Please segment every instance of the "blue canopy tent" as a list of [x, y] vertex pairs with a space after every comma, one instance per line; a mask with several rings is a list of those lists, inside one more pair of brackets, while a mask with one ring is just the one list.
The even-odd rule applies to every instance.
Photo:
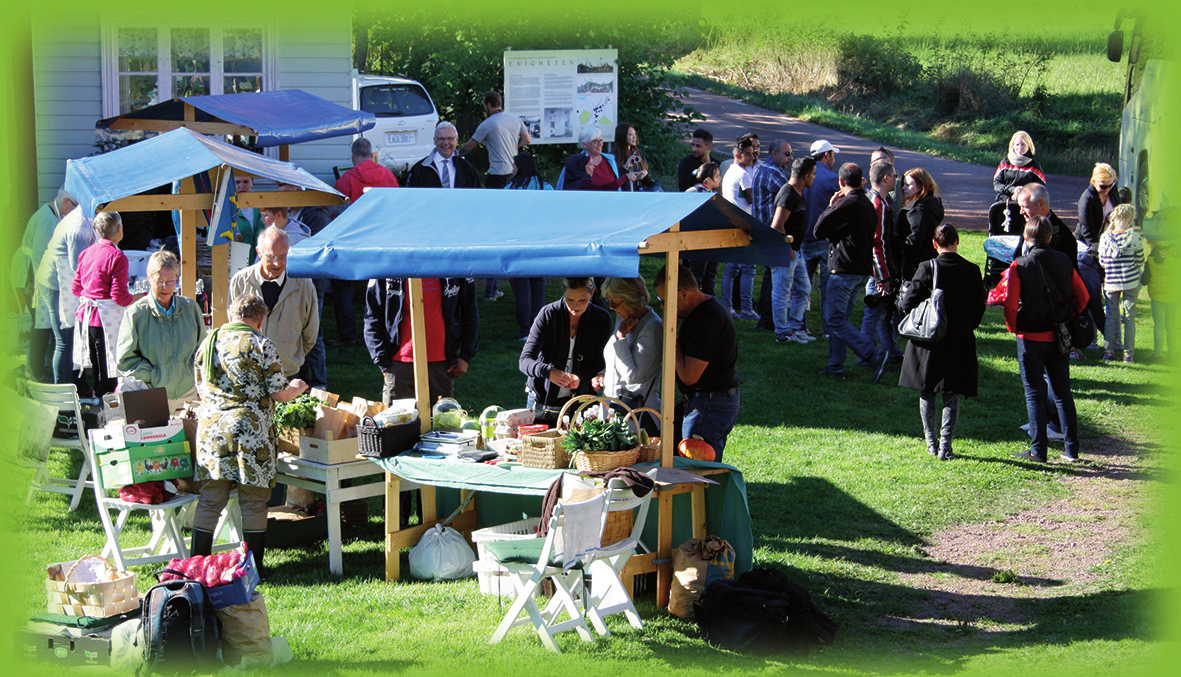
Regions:
[[[452, 190], [397, 188], [375, 188], [368, 191], [320, 233], [297, 244], [289, 251], [288, 268], [290, 275], [354, 280], [384, 277], [409, 277], [410, 315], [416, 390], [422, 430], [431, 425], [427, 363], [418, 357], [426, 354], [421, 277], [638, 276], [641, 253], [666, 257], [665, 289], [676, 289], [681, 257], [786, 267], [790, 260], [790, 245], [784, 236], [715, 195], [683, 193], [609, 193], [567, 191]], [[672, 536], [672, 493], [661, 497], [656, 553], [633, 560], [634, 572], [658, 571], [658, 604], [667, 602]], [[426, 523], [399, 534], [397, 505], [401, 479], [393, 474], [387, 480], [387, 546], [387, 580], [398, 579], [401, 544], [416, 542], [421, 530], [430, 527], [434, 513], [426, 513]], [[664, 300], [663, 385], [662, 421], [673, 421], [678, 294], [667, 294]], [[673, 467], [673, 435], [663, 435], [660, 466]], [[704, 506], [704, 494], [697, 488], [693, 506]], [[424, 494], [428, 507], [434, 502]]]
[[373, 188], [318, 234], [294, 246], [289, 255], [289, 272], [295, 276], [357, 280], [385, 277], [563, 277], [575, 275], [638, 276], [640, 254], [665, 254], [676, 250], [682, 258], [787, 266], [789, 246], [783, 236], [721, 198], [702, 193], [600, 193], [588, 191], [513, 191], [457, 190], [441, 195], [436, 188]]
[[101, 120], [96, 123], [96, 131], [116, 131], [137, 130], [149, 132], [165, 131], [185, 126], [204, 134], [223, 134], [241, 137], [253, 137], [258, 147], [280, 146], [280, 158], [287, 161], [286, 148], [291, 144], [346, 135], [356, 135], [373, 127], [377, 120], [372, 113], [353, 110], [297, 89], [217, 95], [180, 97], [119, 116]]
[[[189, 192], [171, 195], [140, 195], [145, 191], [168, 185], [223, 166], [301, 187], [301, 192], [255, 192], [239, 194], [238, 207], [337, 205], [345, 201], [344, 196], [303, 169], [289, 163], [271, 159], [201, 135], [189, 129], [180, 128], [105, 154], [67, 161], [65, 185], [86, 215], [92, 217], [98, 211], [138, 211], [179, 210], [181, 214], [181, 239], [182, 289], [195, 289], [196, 211], [213, 209], [214, 194]], [[223, 322], [227, 280], [225, 274], [214, 274], [213, 278], [212, 303], [215, 321]], [[224, 245], [214, 248], [214, 271], [225, 271], [228, 264]]]

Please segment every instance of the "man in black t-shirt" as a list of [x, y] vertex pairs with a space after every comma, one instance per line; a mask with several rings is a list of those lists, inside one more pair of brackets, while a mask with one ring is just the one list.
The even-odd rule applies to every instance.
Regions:
[[[730, 314], [717, 299], [701, 292], [691, 270], [681, 268], [677, 283], [677, 315], [682, 320], [677, 340], [676, 359], [676, 382], [683, 396], [682, 439], [698, 436], [714, 448], [717, 462], [721, 462], [727, 438], [737, 419], [739, 408], [739, 383], [736, 366], [737, 356], [737, 341], [735, 328]], [[657, 294], [662, 300], [666, 298], [665, 271], [663, 267], [656, 274], [654, 282]]]
[[792, 342], [807, 343], [816, 339], [803, 332], [805, 304], [798, 304], [798, 317], [789, 317], [789, 299], [792, 294], [811, 295], [811, 282], [800, 255], [807, 224], [807, 206], [803, 196], [803, 190], [811, 186], [816, 176], [816, 160], [810, 157], [802, 157], [793, 161], [789, 181], [777, 192], [771, 227], [791, 237], [792, 261], [787, 267], [771, 267], [772, 283], [771, 303], [776, 341], [780, 343]]

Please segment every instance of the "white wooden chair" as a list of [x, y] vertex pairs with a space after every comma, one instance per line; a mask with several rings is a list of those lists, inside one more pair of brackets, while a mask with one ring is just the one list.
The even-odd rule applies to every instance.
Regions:
[[629, 488], [610, 488], [609, 512], [626, 511], [635, 511], [633, 527], [628, 538], [600, 549], [589, 564], [586, 571], [589, 578], [590, 604], [587, 614], [592, 625], [598, 634], [605, 637], [611, 635], [604, 622], [605, 617], [623, 613], [633, 628], [642, 629], [642, 621], [634, 605], [629, 591], [622, 581], [621, 574], [640, 543], [654, 489], [641, 498], [636, 496]]
[[[599, 546], [609, 504], [608, 495], [604, 493], [582, 502], [557, 504], [550, 519], [547, 537], [541, 538], [489, 542], [485, 547], [507, 571], [517, 596], [490, 639], [491, 645], [500, 642], [512, 628], [531, 623], [544, 645], [552, 652], [561, 653], [553, 636], [572, 629], [586, 642], [594, 639], [576, 596], [586, 597], [583, 588], [583, 571]], [[554, 582], [554, 593], [544, 610], [538, 608], [535, 599], [546, 577]], [[559, 621], [563, 613], [569, 618]]]
[[[188, 557], [190, 549], [182, 534], [183, 510], [198, 500], [197, 494], [179, 493], [170, 500], [159, 504], [143, 504], [124, 501], [117, 497], [109, 497], [109, 490], [102, 482], [101, 470], [95, 461], [94, 446], [94, 434], [99, 431], [91, 431], [90, 444], [86, 445], [86, 453], [92, 467], [96, 468], [94, 491], [99, 519], [106, 535], [106, 542], [100, 555], [113, 561], [119, 570], [126, 570], [129, 565], [168, 561], [174, 557]], [[146, 545], [130, 546], [126, 544], [124, 530], [133, 511], [146, 511], [151, 519], [152, 534]]]
[[74, 450], [82, 453], [82, 466], [76, 478], [50, 477], [47, 465], [48, 456], [37, 465], [26, 499], [26, 504], [30, 503], [36, 491], [44, 491], [65, 494], [71, 496], [68, 510], [73, 511], [79, 504], [84, 490], [88, 487], [94, 489], [94, 482], [89, 479], [92, 473], [92, 463], [88, 449], [88, 441], [84, 428], [81, 407], [76, 386], [72, 384], [47, 384], [29, 381], [27, 385], [30, 398], [37, 401], [54, 407], [61, 412], [73, 412], [79, 432], [78, 437], [52, 437], [50, 444], [50, 454], [53, 449]]

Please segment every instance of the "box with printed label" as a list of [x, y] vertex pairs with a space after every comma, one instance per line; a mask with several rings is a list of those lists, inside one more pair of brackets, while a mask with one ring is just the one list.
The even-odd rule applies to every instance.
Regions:
[[15, 653], [29, 659], [54, 662], [62, 666], [109, 666], [111, 661], [111, 642], [109, 630], [97, 636], [72, 637], [31, 630], [18, 630], [14, 632]]
[[153, 481], [192, 477], [194, 471], [188, 443], [183, 440], [179, 442], [132, 447], [96, 453], [95, 458], [98, 465], [99, 479], [104, 488], [111, 489], [131, 484]]
[[169, 419], [166, 425], [157, 427], [141, 427], [135, 424], [123, 424], [122, 429], [125, 446], [141, 446], [151, 444], [162, 444], [182, 441], [185, 439], [182, 420], [176, 419]]

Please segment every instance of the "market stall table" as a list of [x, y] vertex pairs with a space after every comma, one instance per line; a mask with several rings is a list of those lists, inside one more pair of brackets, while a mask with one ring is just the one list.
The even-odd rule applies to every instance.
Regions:
[[[468, 537], [477, 528], [520, 519], [522, 511], [540, 513], [540, 500], [497, 506], [504, 494], [541, 498], [560, 474], [573, 471], [529, 468], [517, 465], [496, 465], [424, 458], [414, 453], [404, 453], [395, 457], [369, 459], [386, 474], [386, 550], [394, 553], [416, 544], [425, 532], [441, 521], [438, 516], [437, 488], [460, 490], [459, 503], [465, 502], [471, 492], [497, 494], [497, 500], [484, 502], [478, 509], [474, 502], [468, 503], [449, 525]], [[710, 532], [727, 539], [735, 547], [737, 566], [750, 568], [752, 541], [745, 488], [741, 473], [731, 466], [677, 459], [677, 468], [662, 468], [656, 483], [656, 520], [649, 520], [646, 542], [656, 544], [654, 552], [635, 554], [622, 574], [625, 584], [631, 590], [631, 577], [642, 573], [657, 572], [657, 604], [667, 606], [671, 580], [671, 555], [674, 539], [703, 538]], [[423, 523], [400, 530], [400, 501], [392, 499], [408, 488], [408, 484], [423, 490]], [[401, 574], [400, 557], [387, 557], [386, 580], [398, 580]], [[674, 511], [674, 497], [687, 493], [690, 510]], [[639, 470], [648, 469], [651, 465], [638, 465]]]
[[[305, 489], [325, 495], [328, 514], [329, 567], [332, 574], [343, 575], [340, 504], [346, 501], [382, 495], [386, 489], [383, 480], [384, 471], [365, 460], [360, 460], [339, 464], [325, 464], [281, 453], [277, 458], [275, 482]], [[343, 480], [360, 480], [352, 486], [342, 487]], [[402, 490], [417, 488], [411, 483], [407, 483]]]

